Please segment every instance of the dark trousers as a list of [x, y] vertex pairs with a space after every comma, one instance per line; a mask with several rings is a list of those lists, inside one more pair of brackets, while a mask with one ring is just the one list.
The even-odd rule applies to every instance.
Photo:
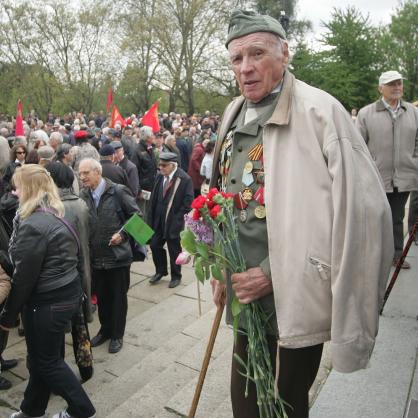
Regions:
[[403, 221], [405, 214], [405, 206], [410, 192], [398, 192], [396, 187], [393, 192], [386, 194], [391, 208], [392, 214], [393, 228], [393, 232], [395, 251], [394, 258], [400, 258], [403, 251], [404, 238], [403, 227]]
[[151, 240], [150, 247], [152, 251], [152, 255], [154, 264], [156, 269], [156, 273], [164, 275], [168, 275], [167, 264], [167, 257], [166, 250], [163, 248], [165, 243], [167, 243], [168, 253], [169, 251], [170, 262], [171, 280], [181, 279], [181, 266], [175, 263], [178, 256], [182, 250], [180, 242], [180, 238], [170, 239], [165, 239], [162, 234], [161, 230], [157, 229]]
[[[323, 344], [319, 344], [314, 346], [296, 349], [290, 349], [280, 348], [280, 369], [278, 386], [280, 395], [293, 409], [289, 408], [286, 410], [289, 418], [307, 418], [309, 415], [309, 391], [314, 381], [318, 371], [322, 354]], [[250, 381], [248, 397], [245, 397], [246, 378], [239, 373], [243, 369], [233, 357], [231, 373], [231, 394], [232, 406], [234, 418], [259, 418], [259, 410], [257, 404], [256, 388], [254, 383]], [[247, 359], [247, 352], [246, 350], [248, 341], [246, 335], [238, 334], [236, 343], [234, 347], [234, 353], [238, 354], [242, 360], [246, 363]], [[276, 355], [277, 345], [276, 338], [268, 335], [269, 350], [274, 372], [276, 365]]]
[[68, 402], [68, 413], [78, 418], [87, 418], [94, 415], [95, 409], [80, 383], [78, 379], [62, 358], [65, 331], [72, 317], [79, 307], [79, 299], [63, 303], [59, 303], [37, 307], [31, 306], [24, 307], [23, 318], [27, 348], [27, 362], [30, 375], [21, 406], [21, 411], [30, 416], [44, 416], [51, 392], [63, 397]]
[[[414, 225], [418, 219], [418, 191], [412, 191], [410, 194], [409, 210], [408, 217], [408, 230], [411, 231]], [[417, 235], [416, 240], [416, 242], [418, 237]]]
[[127, 293], [129, 289], [130, 281], [130, 266], [104, 270], [92, 270], [92, 277], [95, 283], [98, 305], [98, 315], [101, 326], [100, 333], [112, 339], [122, 339], [124, 335], [126, 323], [126, 319], [128, 307]]

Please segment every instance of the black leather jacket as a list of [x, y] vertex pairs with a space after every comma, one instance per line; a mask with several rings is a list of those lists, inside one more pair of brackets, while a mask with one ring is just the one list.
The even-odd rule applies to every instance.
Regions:
[[[119, 231], [123, 223], [118, 214], [117, 201], [114, 195], [114, 190], [115, 184], [105, 178], [105, 189], [101, 197], [97, 209], [95, 205], [90, 190], [84, 188], [80, 193], [80, 197], [86, 202], [89, 209], [90, 223], [90, 254], [91, 264], [93, 269], [111, 269], [130, 265], [132, 262], [132, 251], [128, 240], [126, 239], [120, 244], [116, 246], [109, 246], [109, 242], [113, 234]], [[121, 191], [120, 195], [121, 199], [121, 207], [127, 219], [135, 213], [140, 212], [133, 196], [128, 188], [119, 184], [118, 186]]]
[[78, 245], [71, 231], [58, 219], [52, 213], [35, 212], [19, 223], [14, 244], [11, 248], [11, 257], [14, 268], [11, 291], [1, 318], [1, 324], [7, 327], [13, 326], [18, 314], [24, 305], [29, 303], [40, 295], [50, 292], [68, 285], [76, 280], [80, 282], [80, 294], [81, 288], [80, 272], [82, 269], [81, 260], [78, 254]]

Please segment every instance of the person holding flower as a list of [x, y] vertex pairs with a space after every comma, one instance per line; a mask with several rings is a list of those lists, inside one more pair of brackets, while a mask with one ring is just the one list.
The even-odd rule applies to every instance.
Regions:
[[[196, 219], [208, 213], [218, 201], [228, 214], [226, 200], [231, 203], [236, 222], [239, 246], [244, 258], [245, 269], [240, 272], [228, 271], [226, 285], [220, 280], [212, 280], [215, 304], [222, 304], [226, 287], [227, 322], [233, 323], [234, 297], [243, 305], [256, 302], [265, 317], [264, 330], [268, 344], [267, 355], [276, 373], [276, 388], [286, 407], [281, 416], [302, 418], [309, 416], [308, 393], [318, 371], [324, 342], [331, 339], [332, 367], [341, 372], [352, 372], [366, 367], [373, 349], [378, 327], [379, 310], [388, 276], [393, 248], [390, 211], [378, 172], [362, 139], [342, 105], [330, 95], [295, 79], [288, 69], [289, 55], [285, 32], [279, 22], [271, 17], [246, 11], [234, 11], [231, 17], [226, 44], [233, 70], [242, 94], [226, 108], [220, 128], [214, 155], [214, 167], [211, 186], [218, 186], [222, 193], [232, 193], [233, 199], [217, 193], [212, 200], [209, 195]], [[234, 418], [250, 418], [279, 416], [270, 408], [262, 409], [264, 398], [258, 398], [259, 387], [245, 377], [248, 348], [249, 315], [240, 317], [235, 343], [231, 377], [231, 395]]]

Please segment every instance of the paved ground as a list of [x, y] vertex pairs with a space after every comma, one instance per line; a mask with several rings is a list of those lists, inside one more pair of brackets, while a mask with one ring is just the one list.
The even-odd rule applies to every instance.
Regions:
[[[175, 289], [168, 289], [166, 280], [155, 286], [148, 285], [148, 277], [154, 273], [151, 261], [134, 264], [132, 271], [132, 284], [129, 294], [129, 307], [128, 320], [123, 350], [115, 355], [109, 355], [106, 345], [94, 349], [95, 365], [95, 376], [84, 385], [98, 411], [98, 417], [125, 418], [129, 417], [142, 418], [173, 418], [186, 415], [189, 409], [215, 311], [211, 301], [209, 285], [202, 288], [201, 317], [198, 310], [197, 288], [190, 265], [184, 268], [184, 277], [182, 285]], [[311, 392], [311, 416], [315, 418], [417, 418], [418, 383], [417, 370], [418, 322], [415, 318], [418, 313], [418, 247], [413, 246], [409, 260], [413, 267], [410, 271], [402, 271], [381, 321], [380, 332], [370, 366], [367, 370], [349, 375], [343, 375], [330, 370], [328, 347], [326, 347], [318, 377]], [[232, 331], [223, 323], [220, 328], [196, 418], [231, 418], [228, 382], [232, 342]], [[14, 383], [11, 390], [0, 393], [0, 417], [6, 417], [19, 406], [28, 375], [25, 365], [25, 343], [13, 330], [5, 358], [17, 357], [20, 361], [17, 368], [4, 374]], [[51, 415], [64, 407], [64, 402], [58, 397], [51, 397], [47, 413]], [[67, 361], [75, 368], [70, 345], [67, 346]], [[90, 328], [92, 336], [98, 331], [97, 317]]]

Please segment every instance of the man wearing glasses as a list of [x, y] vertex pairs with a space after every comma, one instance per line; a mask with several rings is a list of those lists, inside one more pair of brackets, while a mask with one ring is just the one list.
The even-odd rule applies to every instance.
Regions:
[[181, 283], [181, 266], [176, 264], [176, 260], [181, 251], [180, 238], [180, 233], [184, 227], [184, 215], [190, 211], [192, 202], [194, 197], [193, 186], [190, 176], [178, 167], [177, 154], [170, 152], [161, 152], [159, 166], [160, 172], [157, 176], [151, 196], [151, 206], [148, 215], [148, 223], [154, 229], [155, 233], [151, 240], [150, 247], [152, 251], [153, 261], [155, 266], [156, 272], [150, 279], [150, 284], [155, 284], [168, 274], [166, 250], [163, 247], [166, 242], [170, 259], [170, 267], [171, 279], [169, 285], [170, 288], [175, 288]]

